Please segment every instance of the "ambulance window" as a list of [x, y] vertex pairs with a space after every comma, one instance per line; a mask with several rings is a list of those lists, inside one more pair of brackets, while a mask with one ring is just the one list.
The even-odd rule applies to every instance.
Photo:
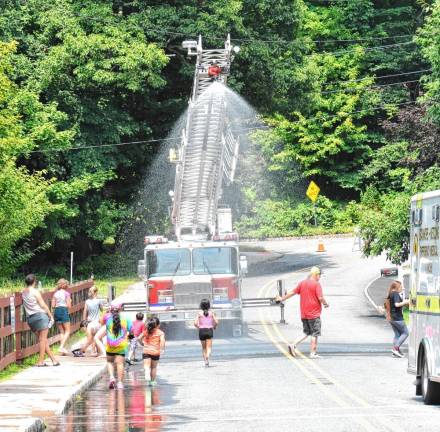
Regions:
[[420, 208], [416, 208], [418, 209], [413, 209], [411, 213], [411, 219], [414, 226], [418, 226], [422, 225], [423, 213], [422, 209]]
[[437, 222], [439, 222], [440, 220], [440, 207], [439, 205], [436, 205], [432, 206], [432, 219]]

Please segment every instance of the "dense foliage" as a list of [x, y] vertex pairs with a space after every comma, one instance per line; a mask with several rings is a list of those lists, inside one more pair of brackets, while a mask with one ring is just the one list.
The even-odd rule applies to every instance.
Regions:
[[[440, 1], [397, 0], [380, 2], [361, 0], [354, 2], [306, 0], [256, 1], [247, 0], [175, 1], [105, 0], [3, 0], [0, 17], [0, 276], [41, 266], [49, 267], [52, 273], [63, 273], [71, 249], [75, 252], [84, 272], [115, 270], [112, 256], [123, 238], [126, 224], [140, 231], [149, 227], [166, 227], [167, 203], [158, 204], [142, 180], [152, 172], [160, 146], [185, 107], [192, 81], [193, 63], [181, 47], [181, 42], [202, 33], [206, 47], [220, 46], [227, 32], [242, 49], [235, 59], [229, 84], [258, 110], [271, 131], [254, 134], [252, 148], [247, 149], [238, 183], [240, 199], [234, 208], [240, 234], [261, 237], [348, 230], [359, 223], [368, 255], [387, 251], [395, 262], [406, 257], [408, 239], [407, 212], [409, 196], [416, 191], [440, 187], [438, 157], [440, 114]], [[303, 195], [311, 178], [321, 186], [321, 196], [316, 205], [316, 223], [312, 204]], [[129, 241], [136, 249], [144, 232], [140, 232], [137, 241]]]

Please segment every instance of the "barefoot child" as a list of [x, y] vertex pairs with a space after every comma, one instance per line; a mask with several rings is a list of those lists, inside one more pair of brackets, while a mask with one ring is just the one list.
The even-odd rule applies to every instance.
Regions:
[[[144, 346], [143, 353], [145, 376], [147, 382], [152, 386], [156, 385], [157, 366], [160, 358], [160, 354], [164, 352], [165, 346], [165, 337], [164, 333], [160, 328], [160, 322], [157, 317], [153, 317], [148, 320], [145, 326], [143, 333], [138, 338]], [[148, 369], [149, 371], [149, 381], [147, 377]]]

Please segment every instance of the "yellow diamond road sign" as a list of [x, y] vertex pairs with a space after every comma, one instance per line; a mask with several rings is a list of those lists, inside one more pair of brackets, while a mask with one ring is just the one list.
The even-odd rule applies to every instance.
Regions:
[[320, 190], [319, 186], [313, 181], [311, 181], [306, 192], [306, 194], [311, 201], [314, 202], [316, 201], [319, 194]]

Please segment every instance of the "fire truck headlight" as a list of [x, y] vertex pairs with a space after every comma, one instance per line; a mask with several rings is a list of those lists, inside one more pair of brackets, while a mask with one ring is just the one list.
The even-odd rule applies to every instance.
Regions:
[[229, 300], [228, 293], [228, 288], [224, 287], [215, 287], [213, 291], [213, 300], [216, 301], [227, 301]]

